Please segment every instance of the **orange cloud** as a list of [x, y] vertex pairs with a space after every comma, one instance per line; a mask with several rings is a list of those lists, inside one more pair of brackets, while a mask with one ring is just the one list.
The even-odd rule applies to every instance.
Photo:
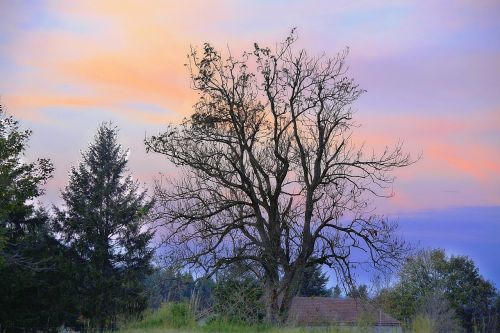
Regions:
[[[346, 45], [352, 46], [352, 55], [348, 60], [362, 62], [376, 84], [398, 87], [398, 79], [407, 81], [414, 97], [427, 99], [426, 93], [411, 85], [414, 81], [449, 93], [445, 96], [433, 96], [439, 99], [433, 110], [410, 110], [398, 115], [383, 102], [379, 113], [365, 113], [365, 107], [355, 117], [363, 126], [355, 131], [354, 139], [378, 150], [400, 138], [405, 140], [408, 150], [416, 155], [423, 151], [423, 159], [416, 165], [397, 172], [402, 184], [393, 200], [401, 207], [433, 206], [435, 198], [428, 193], [453, 183], [464, 188], [480, 203], [499, 203], [500, 152], [494, 141], [500, 131], [500, 112], [499, 108], [487, 109], [498, 99], [490, 98], [486, 107], [474, 98], [464, 109], [469, 113], [455, 111], [455, 105], [442, 99], [462, 95], [466, 87], [488, 92], [498, 81], [484, 83], [484, 75], [468, 79], [468, 71], [480, 73], [489, 66], [493, 77], [499, 66], [497, 53], [471, 52], [448, 58], [446, 63], [434, 55], [450, 32], [478, 22], [479, 12], [493, 12], [494, 2], [484, 2], [474, 6], [460, 1], [446, 8], [441, 4], [399, 3], [382, 4], [375, 1], [347, 2], [332, 6], [330, 2], [291, 2], [284, 8], [282, 2], [184, 1], [85, 1], [71, 2], [49, 1], [43, 22], [36, 22], [40, 13], [30, 13], [22, 8], [1, 3], [0, 11], [10, 13], [2, 23], [2, 33], [10, 37], [8, 42], [0, 46], [1, 56], [15, 67], [0, 84], [0, 95], [10, 112], [38, 123], [65, 121], [50, 116], [50, 108], [64, 108], [65, 117], [90, 108], [122, 116], [134, 124], [138, 121], [152, 125], [178, 121], [190, 112], [197, 95], [189, 88], [189, 75], [184, 65], [190, 44], [199, 45], [207, 40], [222, 50], [229, 44], [234, 54], [251, 45], [254, 40], [277, 41], [292, 27], [298, 25], [300, 37], [299, 44], [315, 52], [327, 51], [330, 55]], [[421, 65], [408, 77], [391, 77], [391, 70], [406, 69], [405, 65], [391, 68], [391, 61], [398, 60], [404, 53], [411, 66]], [[380, 94], [371, 101], [400, 100], [402, 110], [418, 106], [409, 105], [393, 90], [388, 95]], [[454, 198], [450, 195], [443, 203], [467, 202], [467, 197]], [[384, 77], [379, 77], [379, 71], [370, 72], [371, 68], [385, 68]], [[460, 80], [449, 79], [448, 73], [459, 73]], [[379, 19], [380, 12], [387, 16], [389, 23]], [[470, 85], [452, 85], [461, 80]], [[154, 106], [155, 112], [141, 105]], [[416, 50], [425, 50], [422, 58]], [[35, 22], [29, 26], [30, 14]], [[471, 9], [475, 15], [466, 15]]]

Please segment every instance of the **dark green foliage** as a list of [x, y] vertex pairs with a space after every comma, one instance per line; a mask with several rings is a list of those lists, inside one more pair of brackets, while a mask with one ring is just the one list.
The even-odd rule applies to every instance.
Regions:
[[50, 177], [53, 170], [51, 162], [46, 159], [39, 159], [32, 164], [21, 161], [26, 151], [31, 131], [20, 129], [18, 121], [4, 113], [0, 104], [0, 264], [25, 265], [35, 264], [20, 254], [24, 237], [28, 236], [39, 228], [45, 222], [36, 215], [33, 200], [43, 194], [43, 186]]
[[146, 294], [148, 298], [148, 306], [153, 309], [159, 309], [164, 303], [175, 302], [190, 302], [193, 311], [200, 312], [204, 312], [213, 305], [213, 290], [215, 286], [213, 279], [199, 279], [195, 281], [193, 277], [190, 273], [181, 272], [171, 268], [162, 269], [158, 268], [145, 279], [144, 283]]
[[366, 300], [368, 300], [369, 296], [368, 295], [368, 287], [366, 284], [362, 284], [358, 286], [354, 286], [351, 291], [346, 295], [349, 297], [354, 298], [358, 298]]
[[315, 266], [310, 266], [305, 269], [300, 287], [298, 293], [299, 296], [304, 296], [308, 297], [313, 296], [331, 296], [331, 290], [325, 287], [328, 281], [328, 277], [321, 271], [321, 265], [313, 265]]
[[66, 208], [61, 210], [57, 209], [57, 229], [62, 241], [70, 250], [75, 252], [82, 262], [76, 271], [79, 289], [79, 298], [81, 305], [81, 314], [90, 321], [91, 326], [101, 328], [113, 328], [116, 324], [118, 316], [135, 313], [143, 310], [147, 302], [141, 282], [150, 270], [150, 262], [154, 251], [147, 246], [152, 238], [152, 232], [143, 230], [148, 212], [152, 205], [152, 201], [147, 201], [145, 192], [140, 191], [138, 183], [132, 180], [131, 176], [126, 176], [127, 152], [117, 143], [117, 129], [109, 124], [102, 124], [86, 152], [82, 153], [82, 160], [77, 168], [72, 168], [68, 185], [62, 193]]
[[494, 307], [492, 313], [493, 319], [491, 325], [494, 331], [496, 332], [500, 332], [500, 293], [497, 293], [495, 300]]
[[160, 328], [164, 329], [173, 328], [177, 329], [195, 327], [195, 319], [194, 314], [188, 302], [181, 302], [179, 303], [165, 303], [158, 309], [150, 309], [145, 312], [141, 320], [129, 324], [127, 328], [138, 329], [156, 329]]
[[149, 308], [157, 309], [161, 307], [162, 303], [175, 302], [189, 301], [194, 290], [195, 282], [191, 274], [177, 271], [171, 268], [165, 269], [155, 269], [153, 273], [148, 276], [145, 281], [145, 288], [148, 299]]
[[452, 256], [447, 263], [445, 268], [446, 280], [446, 286], [445, 293], [452, 307], [460, 319], [464, 328], [469, 332], [474, 331], [486, 332], [492, 321], [491, 314], [496, 294], [495, 288], [492, 283], [486, 280], [480, 275], [478, 270], [473, 261], [469, 258], [461, 256]]
[[8, 332], [26, 330], [32, 328], [47, 330], [52, 329], [64, 323], [77, 328], [78, 306], [79, 298], [75, 292], [73, 274], [78, 262], [67, 249], [59, 244], [55, 239], [43, 231], [36, 235], [32, 235], [30, 242], [30, 247], [26, 246], [22, 254], [26, 258], [37, 263], [37, 267], [32, 269], [17, 265], [9, 265], [7, 269], [1, 270], [0, 275], [2, 282], [2, 292], [0, 292], [0, 322]]
[[210, 309], [213, 305], [214, 300], [213, 299], [213, 295], [215, 287], [215, 282], [210, 278], [202, 278], [197, 281], [195, 286], [194, 295], [195, 305], [195, 310], [201, 311], [205, 311], [206, 309]]
[[43, 186], [53, 171], [52, 165], [48, 159], [39, 159], [35, 162], [29, 163], [22, 160], [27, 148], [31, 130], [21, 130], [18, 121], [5, 115], [0, 106], [0, 283], [0, 323], [3, 330], [13, 332], [37, 328], [41, 330], [56, 326], [63, 322], [71, 323], [75, 321], [74, 311], [76, 300], [69, 285], [71, 268], [66, 258], [71, 254], [51, 236], [47, 214], [42, 208], [36, 208], [34, 202], [43, 192]]
[[337, 298], [341, 297], [342, 292], [341, 291], [340, 286], [339, 288], [338, 284], [333, 288], [332, 293], [332, 297]]
[[222, 272], [217, 277], [214, 292], [214, 310], [219, 320], [230, 322], [251, 323], [261, 322], [264, 317], [263, 285], [255, 276], [252, 272], [246, 269], [235, 266], [232, 266]]
[[[393, 288], [382, 291], [378, 298], [380, 303], [384, 305], [387, 311], [408, 325], [413, 318], [427, 311], [430, 305], [435, 304], [440, 310], [440, 314], [452, 311], [454, 315], [447, 315], [450, 320], [455, 317], [459, 320], [462, 327], [468, 332], [476, 331], [485, 332], [494, 331], [493, 327], [498, 319], [495, 314], [494, 303], [496, 293], [493, 285], [482, 277], [474, 263], [471, 259], [461, 256], [454, 256], [447, 258], [443, 250], [426, 250], [418, 253], [407, 261], [399, 274], [399, 281]], [[438, 323], [442, 323], [444, 317], [436, 317], [431, 319]]]

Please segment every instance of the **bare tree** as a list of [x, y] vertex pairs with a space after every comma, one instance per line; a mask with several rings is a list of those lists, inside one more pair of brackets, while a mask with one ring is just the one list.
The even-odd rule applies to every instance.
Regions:
[[[163, 154], [183, 171], [180, 179], [170, 180], [167, 186], [157, 184], [157, 195], [166, 229], [165, 243], [172, 249], [171, 256], [190, 264], [205, 268], [209, 274], [234, 262], [246, 262], [265, 283], [266, 317], [271, 323], [285, 320], [292, 298], [296, 293], [305, 268], [316, 264], [329, 265], [346, 284], [352, 284], [352, 268], [366, 261], [379, 268], [395, 264], [405, 249], [405, 244], [394, 236], [396, 225], [374, 214], [368, 207], [371, 196], [390, 196], [388, 189], [394, 178], [388, 173], [395, 168], [407, 166], [413, 162], [408, 154], [403, 153], [401, 143], [378, 154], [365, 154], [362, 147], [356, 147], [350, 137], [354, 126], [351, 105], [363, 92], [353, 80], [347, 76], [345, 61], [347, 50], [332, 58], [309, 56], [305, 50], [294, 52], [295, 32], [291, 35], [272, 50], [255, 44], [252, 52], [246, 52], [238, 59], [229, 54], [226, 58], [209, 44], [205, 44], [201, 54], [193, 48], [188, 56], [192, 87], [200, 95], [193, 114], [179, 125], [170, 125], [163, 134], [146, 139], [147, 149]], [[352, 255], [356, 249], [367, 254], [364, 260]]]

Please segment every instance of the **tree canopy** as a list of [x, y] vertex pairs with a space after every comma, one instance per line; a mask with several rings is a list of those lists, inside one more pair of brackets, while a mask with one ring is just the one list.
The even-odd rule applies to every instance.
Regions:
[[22, 161], [28, 145], [28, 140], [32, 133], [30, 130], [21, 130], [19, 122], [11, 116], [7, 116], [0, 104], [0, 264], [7, 262], [11, 264], [22, 265], [34, 264], [22, 256], [22, 238], [32, 232], [43, 223], [43, 217], [37, 213], [34, 200], [44, 193], [43, 186], [52, 175], [53, 167], [48, 159], [40, 158], [30, 163]]
[[48, 213], [36, 200], [44, 193], [44, 185], [51, 176], [54, 167], [48, 159], [40, 158], [33, 162], [25, 161], [25, 156], [32, 131], [22, 130], [19, 121], [5, 113], [0, 104], [0, 279], [1, 283], [0, 302], [0, 329], [12, 332], [24, 331], [35, 326], [41, 330], [57, 323], [74, 319], [76, 299], [68, 286], [70, 280], [67, 271], [61, 270], [67, 263], [65, 259], [67, 253], [54, 238], [51, 232]]
[[[443, 249], [435, 250], [422, 250], [410, 257], [399, 273], [399, 279], [396, 285], [382, 293], [382, 297], [386, 303], [386, 308], [399, 319], [407, 323], [422, 313], [429, 315], [437, 327], [441, 325], [449, 325], [450, 321], [458, 319], [462, 327], [468, 332], [478, 331], [485, 332], [494, 331], [498, 325], [495, 304], [496, 296], [496, 290], [492, 283], [486, 280], [480, 275], [476, 266], [470, 258], [463, 256], [455, 256], [447, 257]], [[444, 331], [449, 330], [449, 326], [445, 326]]]

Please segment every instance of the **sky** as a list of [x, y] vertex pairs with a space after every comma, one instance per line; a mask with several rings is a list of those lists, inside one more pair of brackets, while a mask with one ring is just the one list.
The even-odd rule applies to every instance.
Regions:
[[190, 46], [197, 47], [208, 41], [220, 49], [231, 49], [233, 55], [251, 49], [254, 42], [272, 46], [284, 39], [294, 26], [298, 32], [297, 46], [313, 54], [333, 55], [349, 46], [349, 72], [366, 92], [354, 105], [356, 122], [363, 125], [354, 132], [357, 140], [364, 141], [367, 147], [379, 147], [403, 140], [407, 151], [422, 158], [414, 166], [396, 172], [397, 180], [393, 187], [394, 197], [375, 203], [379, 212], [399, 221], [401, 234], [411, 242], [423, 247], [444, 247], [449, 254], [470, 256], [478, 265], [482, 274], [500, 287], [500, 265], [497, 261], [500, 243], [500, 1], [421, 1], [168, 1], [20, 1], [0, 0], [0, 7], [0, 101], [8, 113], [21, 120], [24, 127], [34, 130], [26, 160], [48, 156], [57, 168], [47, 186], [43, 202], [61, 204], [60, 191], [66, 185], [69, 168], [79, 162], [80, 151], [85, 149], [102, 121], [113, 121], [120, 129], [120, 142], [130, 149], [130, 171], [147, 187], [161, 174], [175, 174], [176, 170], [162, 156], [146, 154], [143, 141], [146, 136], [158, 133], [169, 123], [177, 123], [190, 114], [196, 97], [189, 87], [188, 72], [184, 66]]

